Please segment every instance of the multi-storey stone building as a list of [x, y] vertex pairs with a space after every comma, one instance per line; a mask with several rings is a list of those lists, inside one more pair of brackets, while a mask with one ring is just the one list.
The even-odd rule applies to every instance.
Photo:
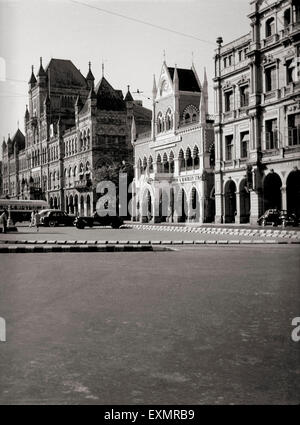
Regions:
[[154, 76], [152, 123], [151, 131], [142, 134], [133, 121], [132, 140], [134, 147], [136, 202], [134, 206], [135, 214], [135, 219], [142, 221], [158, 221], [181, 222], [190, 221], [205, 222], [212, 221], [214, 217], [214, 135], [213, 122], [208, 115], [208, 95], [206, 75], [202, 86], [193, 64], [191, 69], [184, 69], [169, 67], [164, 61], [157, 86]]
[[215, 180], [216, 222], [255, 223], [258, 217], [269, 208], [285, 209], [300, 214], [300, 83], [299, 68], [300, 46], [300, 3], [293, 0], [252, 0], [250, 18], [251, 28], [250, 32], [234, 41], [224, 45], [221, 37], [217, 40], [218, 46], [215, 57], [215, 77], [214, 82], [216, 113], [215, 127], [216, 157]]
[[134, 101], [129, 90], [124, 100], [121, 90], [114, 90], [103, 75], [96, 87], [90, 65], [86, 79], [70, 60], [52, 59], [45, 70], [41, 62], [37, 76], [32, 72], [29, 84], [29, 107], [26, 106], [25, 119], [25, 137], [18, 131], [12, 140], [3, 141], [3, 194], [21, 199], [46, 199], [52, 208], [61, 208], [72, 213], [90, 214], [95, 207], [96, 199], [95, 183], [97, 170], [104, 165], [126, 162], [133, 163], [130, 133], [133, 115], [141, 128], [147, 128], [151, 120], [151, 111], [143, 107], [141, 101]]

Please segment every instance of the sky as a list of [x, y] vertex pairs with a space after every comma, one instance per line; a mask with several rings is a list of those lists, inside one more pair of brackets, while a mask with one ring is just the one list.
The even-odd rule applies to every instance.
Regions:
[[[19, 127], [23, 132], [25, 107], [28, 102], [28, 82], [31, 72], [31, 64], [38, 71], [40, 56], [45, 68], [51, 58], [70, 59], [86, 77], [88, 70], [88, 61], [92, 62], [92, 70], [97, 84], [102, 74], [102, 62], [104, 66], [104, 75], [114, 88], [123, 90], [125, 95], [129, 84], [133, 97], [144, 101], [144, 105], [151, 108], [151, 102], [147, 99], [151, 94], [154, 73], [158, 79], [165, 54], [167, 66], [177, 66], [183, 68], [190, 68], [193, 61], [201, 81], [206, 66], [209, 84], [209, 112], [214, 113], [212, 81], [214, 74], [214, 55], [217, 37], [222, 36], [225, 44], [250, 31], [250, 25], [247, 15], [250, 11], [250, 0], [49, 0], [0, 0], [0, 138], [7, 137], [9, 132], [12, 136]], [[134, 94], [138, 89], [142, 94]]]

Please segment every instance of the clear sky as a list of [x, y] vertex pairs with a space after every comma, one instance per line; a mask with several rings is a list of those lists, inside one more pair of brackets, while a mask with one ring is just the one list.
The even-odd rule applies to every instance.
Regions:
[[[221, 35], [226, 43], [250, 31], [249, 20], [246, 15], [250, 12], [249, 0], [78, 0], [18, 0], [0, 0], [0, 135], [1, 139], [9, 133], [13, 134], [16, 130], [18, 120], [20, 128], [23, 132], [25, 106], [28, 102], [28, 84], [32, 63], [37, 73], [39, 64], [39, 57], [43, 56], [43, 63], [45, 67], [51, 58], [62, 58], [72, 60], [85, 76], [88, 70], [88, 62], [92, 61], [92, 69], [97, 83], [101, 76], [101, 63], [104, 62], [106, 78], [115, 88], [125, 91], [128, 83], [133, 93], [138, 89], [144, 93], [140, 96], [132, 95], [145, 101], [145, 106], [151, 107], [147, 99], [151, 94], [153, 74], [159, 75], [165, 49], [166, 61], [169, 66], [190, 67], [192, 62], [192, 54], [199, 77], [203, 81], [203, 70], [206, 66], [209, 83], [209, 111], [213, 113], [213, 100], [212, 83], [214, 64], [213, 59], [216, 38]], [[163, 30], [154, 26], [159, 26], [190, 35], [194, 38]], [[4, 57], [6, 68], [6, 81], [2, 81], [4, 76], [3, 61]], [[144, 21], [154, 25], [153, 27], [136, 21]], [[132, 17], [131, 21], [123, 16]]]

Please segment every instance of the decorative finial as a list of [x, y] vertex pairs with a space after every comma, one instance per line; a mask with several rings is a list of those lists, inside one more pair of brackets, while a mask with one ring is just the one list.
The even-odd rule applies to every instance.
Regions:
[[40, 64], [42, 67], [42, 57], [40, 57]]
[[194, 64], [194, 52], [193, 51], [191, 52], [192, 56], [192, 64]]
[[166, 52], [164, 48], [163, 53], [163, 57], [165, 63], [166, 60]]
[[130, 85], [127, 85], [128, 93], [130, 90]]
[[17, 124], [18, 130], [19, 128], [19, 121], [18, 119]]
[[89, 60], [88, 65], [89, 67], [89, 71], [91, 71], [91, 62]]
[[104, 77], [104, 61], [102, 58], [102, 77]]

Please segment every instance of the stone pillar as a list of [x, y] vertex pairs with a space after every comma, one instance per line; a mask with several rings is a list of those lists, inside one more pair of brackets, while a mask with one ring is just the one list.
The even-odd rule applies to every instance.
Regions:
[[250, 192], [250, 224], [254, 225], [258, 223], [257, 222], [258, 219], [261, 215], [261, 210], [262, 196], [260, 191], [254, 191], [254, 190]]
[[85, 198], [84, 203], [84, 216], [87, 216], [87, 202]]
[[287, 190], [286, 186], [282, 186], [281, 190], [282, 204], [282, 208], [283, 210], [287, 210]]
[[224, 206], [223, 202], [224, 202], [223, 198], [222, 187], [222, 182], [221, 173], [219, 173], [215, 175], [215, 210], [216, 208], [215, 217], [215, 223], [219, 224], [225, 222], [223, 221], [224, 217]]
[[235, 222], [236, 224], [240, 224], [241, 222], [241, 217], [240, 200], [240, 192], [236, 192], [236, 211]]

